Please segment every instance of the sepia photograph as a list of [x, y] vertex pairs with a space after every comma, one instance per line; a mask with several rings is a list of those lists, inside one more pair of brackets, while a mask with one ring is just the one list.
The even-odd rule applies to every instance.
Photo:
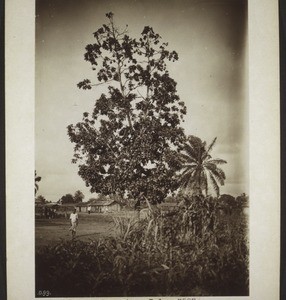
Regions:
[[101, 299], [183, 300], [222, 299], [279, 300], [280, 224], [280, 198], [278, 13], [276, 1], [255, 0], [30, 0], [10, 0], [5, 7], [6, 204], [7, 300], [50, 298], [62, 300], [90, 298]]
[[112, 1], [36, 0], [35, 107], [35, 297], [44, 297], [225, 296], [249, 296], [249, 228], [248, 151], [247, 2], [243, 0], [224, 1], [176, 0]]

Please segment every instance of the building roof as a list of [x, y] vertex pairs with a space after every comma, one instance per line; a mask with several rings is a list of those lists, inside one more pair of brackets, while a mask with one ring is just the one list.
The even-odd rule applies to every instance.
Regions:
[[76, 204], [75, 205], [75, 206], [80, 207], [84, 207], [89, 206], [89, 203], [85, 202], [80, 202]]
[[90, 206], [108, 206], [113, 204], [117, 204], [118, 203], [114, 200], [95, 200], [89, 203]]
[[45, 206], [50, 207], [52, 207], [61, 206], [57, 203], [46, 203]]
[[76, 203], [66, 203], [62, 204], [59, 204], [60, 207], [75, 207], [76, 205]]

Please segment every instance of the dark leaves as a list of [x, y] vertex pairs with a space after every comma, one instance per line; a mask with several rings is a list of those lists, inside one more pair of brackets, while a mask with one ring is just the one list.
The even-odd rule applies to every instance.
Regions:
[[113, 19], [111, 18], [115, 15], [111, 12], [107, 13], [106, 12], [106, 17], [109, 19]]
[[77, 84], [78, 88], [86, 90], [87, 89], [91, 89], [91, 83], [89, 79], [87, 79], [83, 80], [82, 82], [80, 82]]

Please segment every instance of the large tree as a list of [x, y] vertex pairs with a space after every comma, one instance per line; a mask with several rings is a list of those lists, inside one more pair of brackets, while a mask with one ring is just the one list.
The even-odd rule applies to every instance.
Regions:
[[180, 175], [180, 183], [182, 188], [186, 190], [190, 190], [193, 192], [202, 193], [204, 190], [206, 195], [208, 195], [209, 187], [210, 183], [212, 185], [218, 197], [220, 193], [219, 185], [223, 185], [226, 177], [224, 172], [218, 165], [227, 163], [225, 160], [216, 158], [217, 159], [213, 159], [210, 153], [214, 146], [217, 139], [216, 137], [209, 146], [199, 138], [194, 136], [189, 136], [183, 148], [183, 150], [180, 154], [182, 164], [181, 168], [182, 172]]
[[177, 182], [174, 176], [178, 168], [178, 158], [177, 151], [184, 139], [184, 133], [180, 123], [186, 113], [186, 107], [177, 94], [176, 83], [171, 77], [167, 69], [167, 63], [178, 60], [178, 54], [174, 51], [169, 51], [167, 43], [162, 42], [161, 38], [150, 26], [145, 26], [139, 39], [132, 38], [128, 35], [127, 28], [121, 30], [115, 26], [112, 13], [107, 13], [108, 23], [99, 28], [94, 34], [94, 43], [86, 46], [85, 60], [89, 62], [96, 73], [97, 81], [86, 79], [79, 83], [78, 87], [84, 89], [90, 89], [102, 84], [106, 84], [106, 93], [102, 94], [96, 101], [92, 113], [84, 112], [82, 121], [74, 125], [68, 126], [68, 132], [71, 142], [75, 144], [75, 152], [73, 162], [79, 164], [79, 174], [90, 188], [92, 192], [107, 194], [117, 193], [125, 197], [148, 200], [153, 203], [161, 202], [169, 192], [177, 189]]

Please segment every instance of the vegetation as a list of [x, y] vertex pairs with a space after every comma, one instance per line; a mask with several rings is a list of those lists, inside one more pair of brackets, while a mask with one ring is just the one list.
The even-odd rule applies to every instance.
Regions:
[[43, 204], [45, 204], [47, 201], [44, 196], [40, 195], [36, 197], [36, 202]]
[[216, 137], [208, 147], [200, 138], [193, 136], [189, 136], [186, 143], [184, 145], [183, 150], [180, 154], [181, 159], [182, 163], [182, 173], [180, 179], [181, 187], [187, 190], [191, 190], [195, 192], [201, 194], [204, 190], [206, 195], [208, 195], [209, 187], [209, 182], [210, 182], [218, 197], [220, 192], [219, 185], [224, 185], [225, 175], [222, 169], [217, 166], [226, 163], [226, 161], [222, 159], [213, 159], [210, 153], [214, 146], [217, 139]]
[[241, 194], [241, 195], [237, 197], [235, 201], [236, 201], [236, 207], [240, 209], [241, 209], [245, 207], [249, 206], [249, 199], [248, 195], [247, 195], [244, 193]]
[[74, 202], [77, 203], [82, 202], [85, 196], [84, 195], [80, 190], [79, 190], [75, 192], [74, 197]]
[[167, 69], [167, 62], [172, 62], [178, 60], [178, 53], [167, 49], [168, 44], [162, 41], [160, 36], [150, 26], [145, 26], [139, 39], [130, 38], [126, 29], [122, 31], [115, 26], [112, 13], [107, 13], [108, 22], [98, 29], [94, 34], [94, 43], [86, 46], [85, 60], [89, 62], [97, 75], [97, 83], [92, 83], [88, 78], [77, 84], [80, 89], [91, 89], [100, 84], [106, 84], [106, 94], [102, 94], [96, 101], [92, 113], [84, 112], [83, 120], [75, 125], [68, 126], [68, 132], [71, 142], [75, 144], [75, 153], [73, 163], [79, 163], [79, 174], [91, 188], [91, 192], [106, 194], [118, 194], [130, 199], [147, 200], [154, 203], [159, 203], [172, 191], [177, 190], [178, 184], [175, 175], [179, 165], [177, 153], [185, 137], [180, 123], [186, 113], [186, 107], [177, 94], [176, 83], [171, 77]]
[[75, 204], [83, 201], [84, 197], [84, 194], [80, 191], [79, 190], [75, 192], [74, 196], [71, 194], [70, 193], [65, 195], [60, 198], [58, 202], [62, 204], [66, 204], [70, 203], [71, 204]]
[[74, 196], [73, 198], [72, 194], [68, 193], [70, 194], [67, 194], [61, 197], [58, 202], [62, 204], [73, 203], [74, 203]]
[[34, 187], [35, 191], [35, 196], [39, 188], [38, 182], [42, 181], [41, 180], [41, 177], [39, 176], [37, 176], [37, 172], [35, 170], [35, 189]]
[[186, 199], [186, 204], [175, 213], [164, 216], [156, 212], [148, 219], [115, 218], [115, 224], [118, 229], [118, 236], [87, 242], [67, 242], [54, 246], [44, 247], [36, 252], [36, 282], [37, 290], [42, 290], [49, 287], [53, 297], [86, 296], [180, 296], [200, 295], [243, 296], [248, 295], [248, 252], [246, 219], [238, 210], [235, 217], [230, 218], [226, 215], [220, 215], [217, 211], [216, 199], [210, 197], [199, 196]]

